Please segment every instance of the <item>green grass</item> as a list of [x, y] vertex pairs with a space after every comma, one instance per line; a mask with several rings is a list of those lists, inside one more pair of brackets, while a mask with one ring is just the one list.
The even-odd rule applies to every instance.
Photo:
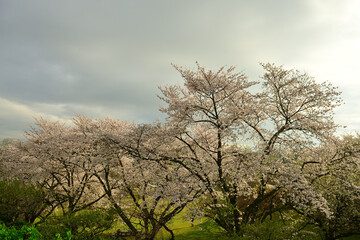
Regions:
[[[224, 240], [237, 240], [241, 238], [234, 236], [230, 236], [222, 229], [216, 224], [208, 219], [204, 218], [200, 219], [195, 219], [193, 226], [190, 222], [186, 217], [187, 213], [187, 209], [183, 209], [185, 210], [179, 214], [172, 219], [167, 225], [174, 233], [176, 240], [215, 240], [219, 239]], [[128, 228], [120, 221], [116, 221], [112, 228], [106, 231], [101, 235], [101, 239], [113, 240], [112, 235], [119, 229], [125, 230]], [[162, 228], [157, 235], [155, 239], [158, 240], [169, 240], [171, 236], [169, 232]], [[351, 236], [353, 237], [342, 238], [345, 240], [360, 240], [360, 236]], [[136, 240], [130, 237], [126, 240]]]
[[[226, 240], [237, 239], [227, 236], [224, 231], [220, 229], [217, 225], [212, 222], [208, 221], [208, 222], [199, 223], [192, 226], [188, 223], [182, 223], [184, 227], [181, 227], [178, 225], [172, 228], [175, 235], [175, 239], [178, 240], [199, 240], [204, 239], [215, 240], [219, 239]], [[165, 240], [170, 239], [170, 234], [164, 230], [162, 229], [159, 233], [156, 238], [156, 240]]]
[[343, 240], [359, 240], [360, 239], [360, 235], [356, 235], [352, 236], [343, 238]]
[[[213, 222], [205, 218], [195, 219], [193, 227], [189, 220], [185, 218], [187, 209], [183, 209], [185, 210], [179, 214], [172, 219], [168, 226], [174, 233], [176, 240], [203, 240], [201, 239], [208, 240], [206, 239], [212, 240], [216, 240], [220, 239], [225, 240], [237, 239], [226, 235], [226, 232]], [[170, 233], [163, 229], [156, 235], [156, 240], [166, 240], [170, 239]]]

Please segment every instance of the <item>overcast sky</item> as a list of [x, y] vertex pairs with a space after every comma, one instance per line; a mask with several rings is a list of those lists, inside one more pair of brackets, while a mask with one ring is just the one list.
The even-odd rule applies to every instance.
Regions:
[[233, 0], [203, 0], [127, 0], [75, 0], [62, 1], [36, 0], [0, 0], [0, 139], [8, 137], [22, 138], [22, 133], [40, 116], [52, 120], [70, 121], [77, 113], [94, 118], [108, 117], [137, 122], [150, 122], [163, 117], [158, 110], [161, 103], [157, 98], [159, 85], [182, 84], [181, 76], [171, 67], [172, 63], [195, 69], [195, 61], [208, 68], [217, 69], [223, 65], [236, 66], [238, 71], [243, 71], [253, 80], [258, 80], [263, 72], [258, 62], [270, 62], [307, 72], [319, 82], [328, 81], [340, 88], [345, 104], [336, 110], [336, 122], [348, 126], [347, 131], [360, 131], [360, 1], [342, 0]]

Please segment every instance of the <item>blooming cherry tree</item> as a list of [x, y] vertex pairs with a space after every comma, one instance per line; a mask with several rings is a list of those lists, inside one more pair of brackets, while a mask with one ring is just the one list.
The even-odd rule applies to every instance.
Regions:
[[101, 119], [96, 121], [83, 117], [77, 117], [75, 124], [83, 132], [92, 143], [92, 155], [93, 173], [111, 205], [116, 211], [121, 219], [133, 235], [140, 239], [154, 239], [160, 229], [164, 228], [174, 237], [172, 230], [168, 228], [167, 223], [175, 216], [183, 210], [185, 206], [199, 195], [203, 191], [195, 182], [193, 176], [180, 165], [165, 161], [157, 161], [160, 159], [149, 158], [149, 154], [165, 144], [156, 137], [162, 127], [149, 125], [136, 125], [120, 121], [108, 119]]
[[91, 153], [90, 145], [83, 132], [76, 128], [68, 127], [58, 122], [52, 122], [39, 118], [29, 132], [25, 132], [26, 142], [18, 141], [7, 150], [5, 155], [7, 160], [8, 171], [12, 176], [24, 178], [32, 182], [36, 182], [47, 190], [48, 198], [48, 203], [51, 207], [48, 213], [48, 215], [59, 206], [64, 214], [73, 214], [94, 204], [100, 200], [104, 195], [96, 190], [95, 178], [92, 172]]
[[[302, 204], [310, 209], [315, 207], [328, 214], [327, 202], [314, 191], [302, 172], [295, 154], [289, 154], [295, 151], [313, 147], [333, 134], [336, 128], [332, 119], [333, 109], [341, 103], [338, 91], [328, 83], [319, 84], [306, 74], [270, 64], [262, 64], [265, 71], [262, 83], [262, 91], [255, 93], [249, 89], [258, 83], [249, 81], [243, 73], [234, 73], [234, 67], [222, 68], [217, 72], [207, 71], [198, 64], [196, 72], [175, 66], [184, 80], [184, 88], [173, 86], [161, 88], [163, 94], [160, 98], [168, 105], [160, 110], [167, 113], [169, 133], [178, 141], [176, 145], [178, 156], [168, 156], [172, 161], [180, 164], [202, 182], [206, 188], [209, 199], [208, 207], [214, 220], [227, 231], [240, 233], [241, 224], [252, 223], [255, 219], [270, 213], [259, 213], [260, 206], [274, 197], [289, 198], [295, 204]], [[296, 191], [308, 191], [299, 195]], [[244, 204], [239, 208], [239, 202]]]

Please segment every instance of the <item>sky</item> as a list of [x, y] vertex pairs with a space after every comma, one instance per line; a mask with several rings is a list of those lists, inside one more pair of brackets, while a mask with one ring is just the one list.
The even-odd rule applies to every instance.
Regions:
[[259, 80], [263, 72], [259, 62], [269, 62], [306, 72], [319, 82], [328, 81], [340, 89], [345, 104], [336, 109], [335, 122], [348, 127], [339, 132], [354, 132], [360, 130], [360, 13], [360, 1], [350, 0], [205, 0], [101, 0], [31, 0], [0, 0], [0, 138], [23, 138], [23, 133], [40, 117], [55, 121], [71, 122], [72, 118], [78, 114], [94, 118], [107, 117], [141, 123], [149, 123], [165, 117], [158, 110], [162, 103], [157, 97], [160, 93], [158, 86], [182, 84], [181, 75], [170, 65], [172, 63], [192, 69], [196, 68], [196, 61], [207, 68], [216, 70], [222, 66], [232, 66], [248, 75], [250, 80]]

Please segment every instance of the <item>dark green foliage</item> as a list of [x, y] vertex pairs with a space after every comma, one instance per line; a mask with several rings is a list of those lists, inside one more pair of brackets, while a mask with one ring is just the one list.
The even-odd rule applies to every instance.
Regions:
[[100, 239], [99, 235], [100, 236], [104, 231], [109, 230], [116, 219], [112, 211], [108, 210], [96, 209], [98, 210], [89, 210], [81, 211], [75, 214], [69, 215], [51, 216], [44, 222], [38, 225], [38, 228], [41, 233], [46, 239], [51, 237], [58, 233], [62, 236], [66, 236], [68, 230], [71, 230], [72, 235], [74, 240]]
[[9, 227], [6, 227], [4, 223], [0, 223], [0, 239], [3, 240], [46, 240], [44, 239], [51, 240], [70, 240], [72, 239], [72, 235], [70, 231], [66, 232], [66, 233], [63, 238], [60, 233], [58, 233], [48, 238], [44, 238], [36, 228], [34, 225], [24, 225], [20, 228], [19, 229], [13, 226]]
[[18, 229], [13, 226], [11, 227], [6, 227], [4, 223], [0, 223], [0, 239], [5, 240], [36, 240], [43, 239], [40, 234], [38, 230], [33, 226], [27, 226], [25, 225]]
[[4, 179], [0, 181], [0, 220], [4, 222], [8, 226], [20, 226], [24, 224], [33, 223], [37, 217], [41, 214], [46, 207], [45, 200], [45, 195], [42, 189], [35, 185], [29, 184], [19, 180], [10, 180]]
[[320, 231], [316, 227], [307, 224], [307, 220], [303, 219], [299, 216], [295, 216], [291, 221], [284, 222], [283, 219], [277, 217], [272, 219], [267, 219], [263, 222], [257, 221], [253, 224], [247, 224], [241, 227], [242, 235], [241, 239], [247, 240], [258, 239], [279, 240], [286, 239], [303, 240], [301, 239], [314, 240], [318, 240], [322, 239]]
[[71, 231], [67, 231], [66, 234], [66, 236], [62, 237], [61, 234], [57, 233], [56, 236], [55, 234], [56, 240], [71, 240], [73, 238], [73, 234], [72, 236]]

